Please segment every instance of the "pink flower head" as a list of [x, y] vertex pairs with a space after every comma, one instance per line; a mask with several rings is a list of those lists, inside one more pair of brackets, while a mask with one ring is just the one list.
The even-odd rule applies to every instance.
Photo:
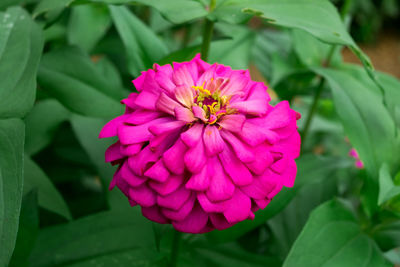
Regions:
[[111, 190], [115, 185], [127, 196], [132, 206], [139, 205], [145, 217], [159, 223], [171, 223], [178, 231], [192, 233], [202, 233], [217, 229], [222, 230], [246, 219], [253, 219], [257, 210], [265, 208], [271, 200], [284, 186], [289, 187], [293, 186], [297, 170], [295, 160], [299, 156], [300, 138], [296, 124], [299, 114], [289, 108], [288, 102], [284, 101], [274, 106], [269, 105], [270, 98], [263, 83], [252, 81], [248, 71], [238, 70], [219, 64], [211, 65], [202, 61], [198, 54], [192, 61], [161, 66], [155, 64], [153, 68], [142, 73], [133, 83], [138, 91], [122, 101], [126, 108], [125, 114], [114, 119], [105, 125], [100, 134], [100, 138], [118, 136], [118, 141], [107, 149], [105, 156], [107, 162], [119, 165], [110, 186]]
[[349, 153], [349, 156], [355, 158], [356, 160], [355, 164], [356, 168], [361, 169], [365, 168], [364, 167], [364, 163], [361, 161], [357, 151], [353, 148], [352, 148]]

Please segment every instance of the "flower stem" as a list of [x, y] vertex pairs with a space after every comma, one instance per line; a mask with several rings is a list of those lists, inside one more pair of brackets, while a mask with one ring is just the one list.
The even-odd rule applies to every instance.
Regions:
[[213, 33], [214, 24], [215, 23], [209, 20], [207, 18], [204, 26], [203, 39], [201, 50], [201, 58], [205, 61], [207, 61], [208, 60], [209, 50]]
[[[201, 58], [205, 61], [209, 60], [208, 59], [209, 51], [213, 33], [214, 27], [214, 22], [208, 19], [205, 19], [205, 22], [203, 34], [203, 40], [201, 50]], [[216, 5], [216, 0], [212, 0], [210, 1], [209, 12], [212, 12], [214, 9]]]
[[180, 246], [181, 237], [182, 233], [178, 231], [174, 230], [174, 234], [172, 244], [170, 262], [170, 267], [176, 267], [177, 265], [179, 252]]
[[305, 124], [303, 130], [302, 135], [301, 150], [303, 150], [303, 148], [306, 138], [308, 134], [309, 130], [312, 120], [317, 108], [318, 102], [324, 87], [325, 83], [325, 79], [322, 77], [321, 77], [317, 88], [314, 97], [313, 102], [310, 108], [310, 110], [307, 116]]
[[[302, 133], [301, 151], [303, 151], [304, 144], [310, 128], [312, 120], [317, 109], [319, 99], [320, 99], [326, 81], [324, 77], [321, 77], [317, 88], [314, 97], [313, 102], [308, 113], [304, 127]], [[336, 51], [337, 47], [336, 45], [333, 45], [329, 51], [326, 60], [323, 65], [325, 66], [323, 67], [329, 67], [329, 66], [334, 55]], [[342, 20], [343, 20], [350, 10], [352, 2], [352, 0], [346, 0], [341, 10], [341, 16]]]

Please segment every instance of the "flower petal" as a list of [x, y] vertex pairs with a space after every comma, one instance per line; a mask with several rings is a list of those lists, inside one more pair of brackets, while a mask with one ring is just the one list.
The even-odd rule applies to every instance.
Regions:
[[199, 123], [196, 123], [190, 128], [186, 131], [181, 134], [181, 138], [184, 143], [189, 147], [194, 147], [199, 141], [202, 136], [204, 125]]
[[189, 189], [197, 191], [204, 191], [208, 189], [210, 184], [210, 180], [212, 175], [208, 172], [208, 168], [206, 167], [204, 167], [199, 173], [193, 174], [185, 186], [188, 190]]
[[226, 145], [223, 151], [218, 156], [225, 170], [229, 175], [234, 183], [238, 186], [242, 186], [250, 184], [252, 181], [252, 175], [248, 169], [245, 166], [236, 156], [228, 146], [229, 145]]
[[191, 195], [191, 191], [186, 189], [184, 186], [182, 186], [175, 191], [169, 194], [164, 196], [160, 195], [157, 196], [157, 202], [160, 206], [171, 209], [176, 210], [176, 211], [180, 209], [188, 199]]
[[102, 129], [99, 135], [99, 138], [107, 138], [112, 137], [117, 135], [117, 131], [119, 126], [122, 125], [125, 120], [126, 119], [127, 119], [129, 115], [122, 115], [120, 116], [115, 118], [108, 122]]
[[184, 220], [180, 221], [173, 221], [172, 223], [175, 229], [182, 232], [191, 233], [199, 233], [206, 227], [208, 220], [208, 214], [203, 211], [199, 205], [195, 205], [191, 212]]
[[194, 115], [193, 115], [192, 111], [187, 108], [183, 107], [176, 107], [174, 111], [175, 111], [175, 116], [177, 120], [182, 121], [186, 123], [190, 123], [194, 121], [195, 119]]
[[223, 129], [234, 132], [239, 132], [241, 131], [246, 119], [246, 118], [244, 115], [240, 114], [233, 114], [229, 115], [224, 115], [218, 123]]
[[195, 147], [189, 148], [189, 150], [185, 153], [184, 158], [185, 165], [189, 170], [189, 171], [193, 173], [197, 173], [201, 171], [207, 160], [205, 153], [204, 146], [202, 139], [200, 139], [200, 140]]
[[112, 162], [126, 157], [125, 155], [121, 153], [121, 145], [119, 141], [116, 142], [109, 147], [108, 147], [105, 153], [105, 162]]
[[152, 190], [145, 184], [142, 185], [138, 187], [131, 187], [129, 190], [129, 197], [143, 207], [150, 207], [156, 204], [156, 195], [153, 190]]
[[149, 181], [149, 186], [159, 194], [164, 196], [173, 192], [178, 189], [178, 187], [182, 184], [183, 180], [183, 176], [181, 175], [170, 175], [168, 179], [167, 178], [165, 182], [161, 182]]
[[176, 101], [171, 98], [164, 93], [161, 93], [157, 100], [155, 100], [156, 104], [155, 105], [158, 111], [164, 112], [174, 116], [175, 115], [175, 111], [174, 111], [176, 107], [181, 107], [181, 105]]
[[223, 130], [221, 133], [222, 137], [230, 144], [235, 152], [236, 156], [243, 162], [245, 163], [249, 163], [255, 161], [255, 156], [253, 152], [253, 148], [252, 148], [245, 144], [230, 132]]
[[186, 85], [184, 85], [176, 87], [175, 91], [175, 98], [183, 105], [189, 108], [193, 105], [194, 101], [194, 99], [193, 88], [190, 87]]
[[183, 174], [185, 167], [184, 160], [183, 160], [185, 153], [187, 150], [187, 148], [180, 138], [179, 138], [174, 145], [163, 154], [163, 160], [165, 164], [166, 167], [172, 172], [176, 174]]
[[166, 224], [171, 222], [161, 213], [161, 212], [159, 207], [155, 205], [154, 206], [148, 207], [142, 207], [141, 209], [143, 216], [150, 220], [161, 224]]
[[235, 187], [232, 182], [228, 176], [224, 171], [218, 158], [214, 157], [209, 159], [208, 164], [208, 171], [211, 175], [211, 180], [209, 188], [206, 192], [207, 198], [214, 202], [226, 200], [232, 197], [233, 193], [234, 193]]
[[224, 148], [224, 142], [221, 137], [218, 128], [215, 126], [207, 125], [204, 131], [203, 135], [203, 139], [207, 155], [209, 156], [213, 156], [219, 154]]
[[168, 178], [170, 174], [169, 173], [169, 172], [164, 165], [163, 161], [160, 159], [151, 167], [143, 174], [148, 177], [150, 177], [149, 178], [159, 182], [165, 182]]

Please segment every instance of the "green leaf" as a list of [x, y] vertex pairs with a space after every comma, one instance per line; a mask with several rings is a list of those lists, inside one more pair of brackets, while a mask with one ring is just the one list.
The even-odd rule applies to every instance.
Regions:
[[70, 267], [87, 267], [110, 266], [116, 267], [137, 266], [163, 266], [162, 263], [165, 260], [164, 256], [156, 252], [154, 248], [148, 248], [144, 249], [133, 249], [114, 252], [106, 255], [101, 255], [95, 258], [89, 258], [75, 263], [64, 265]]
[[0, 6], [0, 10], [4, 9], [10, 6], [15, 6], [20, 4], [25, 0], [3, 0], [2, 2], [1, 0]]
[[152, 67], [153, 63], [161, 59], [167, 55], [167, 48], [161, 40], [157, 37], [153, 31], [149, 28], [125, 7], [110, 6], [111, 15], [120, 36], [124, 44], [128, 59], [128, 66], [130, 73], [136, 77], [140, 75], [140, 72]]
[[39, 229], [39, 218], [37, 202], [38, 202], [36, 190], [33, 190], [24, 195], [22, 202], [19, 224], [16, 246], [9, 266], [11, 267], [16, 266], [14, 267], [28, 266], [28, 258], [32, 250], [36, 240]]
[[325, 77], [330, 85], [333, 95], [334, 102], [336, 110], [343, 125], [345, 132], [353, 146], [357, 150], [369, 173], [374, 177], [378, 176], [379, 168], [386, 161], [391, 165], [395, 162], [398, 157], [395, 152], [398, 145], [395, 136], [395, 125], [389, 113], [383, 104], [381, 96], [379, 92], [367, 87], [361, 82], [345, 71], [319, 68], [313, 69], [319, 74]]
[[[194, 0], [172, 0], [168, 1], [150, 0], [89, 0], [85, 2], [112, 4], [116, 5], [119, 4], [141, 4], [146, 5], [152, 7], [156, 9], [168, 20], [175, 24], [179, 24], [200, 18], [205, 17], [208, 13], [204, 5], [200, 1]], [[59, 9], [67, 7], [74, 3], [79, 2], [78, 0], [42, 0], [36, 8], [34, 12], [35, 16], [55, 9]], [[186, 12], [182, 12], [183, 9]]]
[[117, 88], [100, 73], [88, 56], [76, 48], [68, 47], [63, 49], [51, 52], [44, 55], [39, 71], [38, 81], [41, 87], [49, 94], [54, 97], [70, 110], [76, 113], [96, 117], [101, 117], [110, 118], [119, 115], [123, 112], [123, 108], [118, 101], [124, 97], [124, 93], [122, 88]]
[[195, 0], [172, 0], [168, 1], [150, 0], [94, 0], [90, 0], [93, 2], [98, 2], [110, 4], [117, 4], [136, 3], [150, 6], [156, 9], [168, 20], [175, 24], [179, 24], [203, 17], [207, 15], [208, 13], [205, 7], [201, 3], [201, 1]]
[[373, 237], [379, 245], [380, 246], [382, 250], [386, 251], [391, 249], [400, 247], [400, 222], [398, 219], [394, 221], [390, 221], [376, 226], [373, 232]]
[[270, 242], [270, 245], [274, 247], [273, 251], [284, 259], [290, 251], [290, 249], [300, 233], [307, 221], [311, 212], [318, 206], [324, 202], [329, 200], [337, 194], [337, 180], [335, 176], [330, 175], [329, 179], [324, 180], [303, 186], [285, 209], [267, 222], [274, 236], [275, 243]]
[[96, 63], [96, 67], [103, 76], [115, 87], [117, 87], [122, 88], [122, 84], [123, 84], [119, 71], [113, 63], [106, 57], [101, 57]]
[[43, 13], [60, 9], [70, 6], [72, 2], [76, 1], [74, 0], [41, 0], [35, 8], [33, 12], [34, 17], [35, 17]]
[[389, 168], [387, 164], [383, 164], [379, 172], [379, 194], [378, 205], [382, 205], [385, 202], [393, 198], [398, 195], [400, 195], [400, 186], [395, 186], [395, 185], [391, 176]]
[[174, 62], [179, 62], [188, 61], [192, 59], [192, 58], [196, 56], [196, 54], [200, 53], [201, 48], [200, 44], [196, 46], [188, 47], [171, 53], [160, 60], [158, 62], [159, 65], [171, 64]]
[[210, 50], [210, 55], [209, 62], [216, 62], [222, 64], [228, 65], [235, 69], [247, 69], [249, 64], [251, 53], [251, 49], [255, 39], [254, 33], [246, 28], [241, 27], [237, 26], [224, 24], [221, 24], [216, 27], [226, 35], [232, 38], [231, 40], [223, 40], [212, 42]]
[[37, 103], [32, 110], [25, 119], [26, 127], [25, 152], [30, 155], [36, 154], [52, 142], [52, 140], [56, 131], [61, 124], [63, 122], [69, 118], [70, 113], [57, 101], [53, 99], [47, 99]]
[[300, 235], [294, 244], [283, 266], [288, 267], [294, 266], [298, 267], [305, 266], [309, 267], [332, 266], [369, 266], [373, 267], [386, 266], [390, 266], [377, 246], [374, 241], [362, 232], [354, 216], [347, 206], [338, 200], [332, 200], [320, 206], [313, 211], [308, 221]]
[[107, 148], [113, 143], [113, 139], [99, 139], [98, 136], [101, 130], [108, 121], [105, 120], [74, 115], [71, 119], [72, 128], [79, 142], [89, 156], [91, 161], [97, 169], [103, 184], [106, 193], [109, 197], [109, 202], [112, 209], [126, 210], [129, 206], [128, 201], [124, 198], [121, 199], [121, 193], [116, 190], [114, 190], [108, 194], [108, 187], [113, 177], [116, 168], [105, 162], [104, 154]]
[[24, 167], [24, 192], [28, 192], [36, 188], [38, 192], [38, 202], [39, 206], [53, 212], [58, 214], [70, 220], [72, 217], [69, 210], [67, 205], [63, 198], [51, 181], [43, 171], [29, 156], [25, 156]]
[[43, 47], [42, 31], [31, 18], [29, 14], [19, 7], [14, 7], [0, 13], [0, 77], [4, 77], [0, 81], [0, 118], [19, 117], [24, 117], [32, 107], [35, 99], [36, 89], [36, 74]]
[[[304, 31], [295, 29], [292, 31], [293, 47], [297, 55], [304, 65], [309, 66], [323, 66], [333, 46], [322, 42], [314, 37], [310, 34]], [[341, 62], [340, 53], [340, 49], [335, 49], [335, 53], [329, 65], [336, 65]]]
[[326, 43], [349, 46], [353, 52], [362, 62], [372, 80], [381, 88], [381, 85], [375, 76], [372, 64], [367, 55], [362, 52], [352, 39], [341, 19], [336, 9], [330, 1], [326, 0], [226, 0], [210, 14], [210, 18], [217, 19], [233, 23], [238, 22], [237, 18], [241, 17], [243, 12], [263, 18], [269, 23], [273, 25], [303, 30], [309, 33], [320, 40]]
[[0, 266], [7, 266], [13, 252], [16, 241], [19, 219], [22, 198], [23, 182], [23, 159], [24, 137], [24, 125], [22, 121], [18, 119], [9, 119], [7, 120], [0, 120], [0, 207]]
[[304, 155], [297, 160], [298, 172], [296, 179], [295, 186], [292, 188], [284, 188], [281, 192], [277, 194], [268, 206], [263, 210], [257, 212], [254, 220], [247, 220], [239, 223], [232, 227], [222, 231], [214, 231], [207, 235], [212, 239], [221, 242], [225, 242], [234, 240], [246, 233], [265, 223], [269, 219], [275, 216], [287, 206], [301, 188], [305, 185], [320, 182], [329, 177], [329, 174], [338, 168], [343, 168], [348, 167], [348, 162], [340, 160], [336, 158], [328, 158], [318, 157], [311, 155]]
[[253, 15], [259, 16], [267, 20], [268, 23], [275, 25], [299, 29], [306, 31], [325, 42], [346, 45], [356, 45], [351, 37], [347, 32], [335, 7], [328, 0], [230, 0], [226, 1], [211, 14], [212, 17], [229, 22], [234, 22], [236, 16], [240, 16], [240, 12], [244, 12]]
[[81, 6], [77, 6], [72, 8], [72, 10], [69, 22], [67, 36], [69, 43], [73, 45], [78, 45], [86, 51], [91, 51], [92, 49], [108, 30], [111, 24], [111, 19], [107, 8], [101, 5], [83, 5]]
[[36, 244], [30, 258], [31, 266], [46, 266], [63, 265], [82, 262], [87, 262], [98, 257], [105, 257], [114, 255], [114, 259], [118, 257], [118, 253], [123, 253], [129, 250], [145, 248], [148, 249], [154, 248], [154, 240], [151, 223], [141, 215], [138, 208], [131, 208], [130, 212], [114, 212], [109, 211], [96, 214], [65, 224], [46, 228], [40, 231]]
[[235, 267], [250, 266], [255, 267], [260, 266], [276, 267], [281, 266], [282, 263], [276, 258], [248, 252], [242, 248], [237, 244], [232, 243], [215, 245], [209, 243], [205, 243], [200, 246], [196, 244], [187, 244], [186, 249], [191, 250], [182, 261], [180, 265], [185, 266], [226, 266]]

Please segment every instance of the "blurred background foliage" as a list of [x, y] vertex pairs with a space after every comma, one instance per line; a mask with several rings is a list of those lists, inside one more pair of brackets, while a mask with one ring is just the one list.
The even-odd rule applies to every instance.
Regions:
[[[390, 266], [400, 263], [400, 139], [398, 133], [400, 122], [400, 31], [399, 2], [395, 0], [294, 0], [218, 0], [214, 10], [210, 10], [208, 0], [2, 0], [0, 6], [0, 175], [0, 266], [168, 266], [173, 234], [172, 226], [154, 224], [142, 217], [138, 207], [131, 208], [128, 202], [118, 190], [108, 191], [108, 185], [115, 169], [104, 162], [104, 151], [114, 140], [99, 140], [97, 136], [104, 123], [124, 111], [119, 101], [135, 90], [130, 81], [155, 63], [163, 64], [190, 59], [201, 50], [204, 19], [216, 22], [208, 61], [230, 65], [234, 68], [249, 68], [253, 79], [268, 83], [273, 101], [289, 100], [294, 109], [303, 114], [298, 126], [303, 135], [302, 156], [297, 160], [298, 176], [294, 187], [284, 189], [265, 210], [257, 212], [255, 220], [242, 222], [229, 229], [202, 235], [183, 234], [177, 266]], [[348, 151], [355, 147], [366, 167], [362, 170], [356, 169]], [[356, 43], [366, 51], [378, 69], [389, 73], [374, 71], [367, 56]]]

